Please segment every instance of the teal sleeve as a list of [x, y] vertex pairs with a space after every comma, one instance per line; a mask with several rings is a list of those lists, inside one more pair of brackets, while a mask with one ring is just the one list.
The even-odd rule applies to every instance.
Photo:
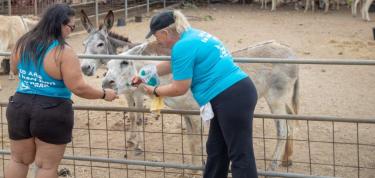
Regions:
[[195, 46], [188, 42], [182, 41], [184, 42], [176, 43], [172, 50], [171, 60], [172, 72], [174, 81], [175, 80], [185, 80], [190, 79], [193, 77], [193, 73], [194, 63], [196, 57]]

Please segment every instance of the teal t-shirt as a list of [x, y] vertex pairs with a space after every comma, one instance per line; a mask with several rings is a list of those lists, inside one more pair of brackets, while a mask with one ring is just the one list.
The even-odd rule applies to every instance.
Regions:
[[[44, 69], [43, 65], [44, 55], [43, 58], [38, 60], [42, 66], [39, 68], [35, 65], [33, 61], [25, 61], [21, 59], [17, 67], [19, 71], [19, 83], [16, 91], [20, 93], [31, 94], [35, 94], [45, 96], [62, 98], [71, 99], [71, 92], [66, 86], [63, 80], [59, 80], [55, 79], [48, 75]], [[51, 50], [59, 45], [58, 41], [54, 40], [49, 46], [47, 50], [46, 54], [50, 52]]]
[[195, 99], [201, 107], [206, 104], [212, 99], [223, 91], [242, 79], [247, 77], [247, 74], [242, 71], [233, 61], [233, 59], [229, 51], [227, 50], [219, 39], [206, 32], [193, 28], [189, 28], [180, 35], [180, 40], [176, 42], [172, 49], [171, 60], [172, 72], [174, 80], [184, 80], [191, 79], [192, 81], [191, 90]]

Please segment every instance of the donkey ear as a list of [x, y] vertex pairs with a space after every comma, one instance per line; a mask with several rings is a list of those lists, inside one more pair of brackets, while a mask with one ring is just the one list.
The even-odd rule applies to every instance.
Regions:
[[102, 25], [104, 26], [101, 26], [100, 30], [104, 36], [108, 37], [109, 30], [108, 30], [106, 25]]
[[107, 30], [110, 31], [113, 26], [114, 22], [114, 14], [112, 10], [110, 10], [106, 16], [104, 20], [104, 26], [106, 26]]
[[94, 30], [94, 26], [93, 26], [84, 10], [82, 8], [81, 13], [81, 21], [84, 27], [88, 33], [89, 33]]

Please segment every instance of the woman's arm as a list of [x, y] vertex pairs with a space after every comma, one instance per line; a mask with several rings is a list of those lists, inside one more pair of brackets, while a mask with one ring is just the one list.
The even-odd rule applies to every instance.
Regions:
[[161, 76], [166, 75], [171, 73], [171, 65], [170, 61], [165, 61], [161, 62], [156, 65], [157, 69], [158, 76]]
[[75, 53], [71, 48], [66, 46], [64, 50], [62, 52], [60, 60], [61, 62], [61, 69], [62, 77], [66, 86], [76, 95], [83, 98], [90, 99], [100, 99], [104, 97], [102, 96], [105, 96], [104, 100], [111, 101], [113, 100], [117, 97], [116, 92], [110, 89], [106, 89], [105, 91], [101, 89], [96, 89], [87, 84], [84, 79], [81, 71], [80, 64], [79, 60]]
[[[170, 61], [165, 61], [158, 63], [156, 66], [156, 68], [158, 76], [161, 76], [166, 75], [171, 73], [171, 66]], [[132, 81], [132, 85], [138, 87], [139, 84], [142, 83], [142, 79], [138, 76], [133, 76]]]
[[[161, 96], [166, 96], [171, 97], [184, 95], [190, 88], [191, 84], [191, 79], [187, 79], [189, 80], [178, 80], [180, 81], [173, 80], [172, 83], [166, 85], [160, 86], [155, 89], [155, 88], [155, 87], [147, 85], [143, 85], [144, 90], [150, 95], [153, 95], [156, 93], [156, 95]], [[155, 93], [154, 94], [154, 89], [155, 91]]]

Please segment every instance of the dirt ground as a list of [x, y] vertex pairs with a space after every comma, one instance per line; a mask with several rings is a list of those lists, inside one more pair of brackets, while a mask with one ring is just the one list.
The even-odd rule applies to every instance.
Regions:
[[[185, 9], [181, 10], [189, 17], [192, 26], [207, 31], [221, 39], [231, 51], [237, 50], [263, 41], [274, 40], [289, 45], [300, 59], [364, 59], [375, 60], [375, 42], [371, 32], [375, 22], [366, 22], [351, 16], [350, 9], [343, 7], [339, 11], [331, 10], [327, 15], [321, 11], [313, 13], [293, 10], [288, 7], [279, 8], [277, 12], [270, 12], [266, 10], [260, 10], [258, 5], [211, 5], [207, 7]], [[352, 124], [317, 122], [309, 122], [309, 130], [306, 123], [301, 121], [295, 138], [301, 140], [295, 142], [294, 162], [308, 162], [306, 163], [294, 163], [287, 171], [309, 174], [346, 177], [375, 177], [375, 159], [374, 154], [375, 146], [375, 125], [365, 124], [358, 124], [358, 135], [356, 125]], [[300, 115], [322, 115], [348, 117], [375, 118], [375, 71], [373, 66], [354, 66], [300, 65]], [[76, 116], [76, 129], [74, 133], [74, 147], [83, 147], [74, 149], [74, 154], [102, 156], [108, 156], [120, 159], [126, 155], [130, 157], [132, 151], [113, 151], [124, 149], [125, 143], [124, 128], [130, 124], [123, 118], [123, 113], [110, 113], [107, 121], [104, 112], [90, 112], [90, 121], [86, 111], [77, 111]], [[164, 147], [161, 142], [155, 142], [163, 137], [162, 133], [150, 134], [145, 134], [146, 148], [150, 152], [134, 158], [150, 160], [182, 162], [180, 152], [186, 152], [187, 148], [178, 147], [173, 145], [186, 145], [186, 140], [177, 134], [164, 134]], [[254, 126], [254, 145], [257, 159], [270, 159], [275, 140], [264, 140], [257, 137], [275, 138], [275, 132], [273, 120], [266, 120], [256, 119]], [[161, 177], [160, 174], [150, 172], [146, 174], [141, 171], [131, 171], [127, 172], [122, 169], [92, 168], [83, 166], [76, 169], [76, 177], [131, 177]], [[171, 120], [172, 116], [166, 116], [164, 120], [149, 119], [145, 131], [161, 132], [162, 127], [170, 133], [180, 133], [184, 127], [179, 118]], [[129, 37], [132, 42], [143, 42], [148, 29], [148, 17], [141, 23], [129, 23], [126, 27], [116, 28], [112, 30]], [[0, 97], [0, 101], [5, 101], [14, 92], [17, 81], [9, 81], [6, 76], [0, 76], [0, 81], [3, 87]], [[91, 101], [78, 98], [74, 95], [73, 99], [76, 105], [127, 106], [123, 98], [112, 103], [100, 101]], [[80, 33], [69, 38], [68, 42], [76, 49], [77, 53], [83, 52], [82, 41], [88, 34]], [[104, 70], [100, 70], [95, 77], [86, 77], [86, 80], [96, 86], [101, 86], [101, 75]], [[269, 113], [268, 107], [262, 98], [256, 109], [256, 113]], [[258, 160], [258, 169], [264, 169], [265, 165], [264, 161]], [[162, 150], [175, 154], [151, 153]], [[98, 149], [87, 150], [89, 143], [93, 147], [98, 147]], [[7, 138], [6, 129], [3, 129], [3, 138]], [[73, 149], [68, 149], [67, 154], [73, 154]], [[286, 171], [286, 168], [279, 167], [278, 171]], [[99, 130], [91, 130], [88, 135], [87, 128]], [[316, 142], [308, 143], [306, 138]], [[4, 140], [5, 149], [9, 143]], [[114, 165], [120, 168], [126, 168], [126, 166]], [[375, 20], [374, 13], [369, 15]], [[150, 168], [154, 170], [163, 170], [158, 168]], [[108, 164], [97, 164], [106, 167]], [[357, 139], [361, 145], [357, 147]], [[310, 161], [317, 164], [309, 165]], [[66, 165], [73, 162], [66, 161]], [[169, 177], [176, 177], [174, 173]], [[329, 142], [341, 142], [335, 144]], [[83, 162], [79, 164], [88, 165]]]

